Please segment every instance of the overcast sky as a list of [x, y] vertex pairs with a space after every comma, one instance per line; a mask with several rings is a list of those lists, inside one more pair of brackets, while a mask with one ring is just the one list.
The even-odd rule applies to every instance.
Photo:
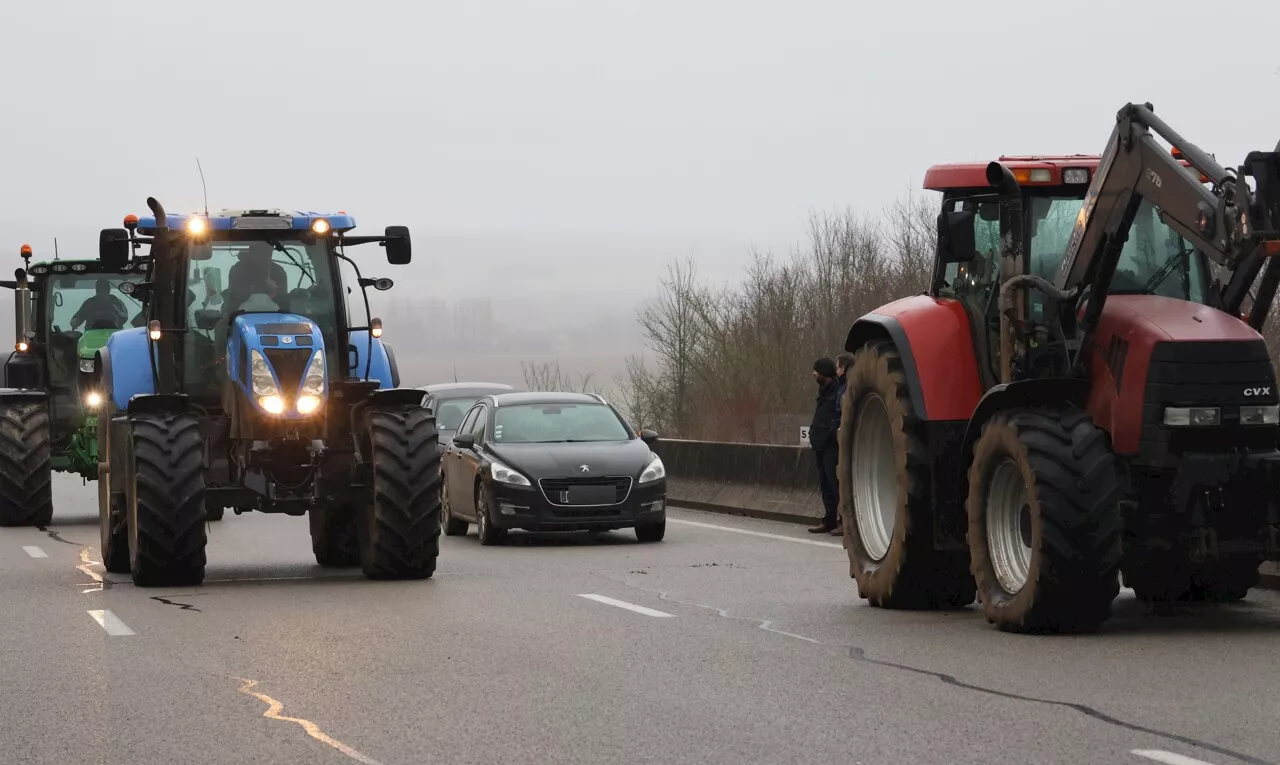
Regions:
[[971, 0], [965, 3], [786, 0], [375, 1], [65, 2], [5, 2], [4, 66], [0, 68], [0, 253], [15, 252], [24, 240], [46, 251], [58, 235], [64, 254], [94, 252], [98, 233], [156, 194], [171, 211], [202, 206], [195, 156], [205, 165], [211, 208], [263, 206], [352, 212], [365, 230], [409, 224], [418, 238], [412, 277], [443, 273], [448, 290], [458, 290], [467, 272], [501, 281], [503, 260], [557, 279], [599, 285], [624, 274], [628, 295], [650, 291], [667, 259], [693, 253], [724, 274], [737, 269], [750, 245], [783, 251], [801, 240], [812, 210], [873, 209], [917, 186], [931, 162], [992, 159], [1003, 152], [1099, 152], [1123, 103], [1146, 100], [1185, 135], [1231, 165], [1280, 138], [1280, 48], [1255, 43], [1257, 30], [1280, 28], [1278, 0], [1207, 2]]

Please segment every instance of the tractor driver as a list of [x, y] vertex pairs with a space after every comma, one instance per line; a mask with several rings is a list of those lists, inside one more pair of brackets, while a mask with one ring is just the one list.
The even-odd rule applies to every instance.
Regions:
[[112, 288], [111, 281], [105, 277], [97, 280], [95, 294], [86, 300], [69, 322], [72, 330], [85, 323], [87, 330], [98, 329], [122, 329], [128, 318], [128, 313], [122, 301], [111, 293]]
[[223, 302], [224, 310], [229, 315], [243, 309], [244, 304], [254, 295], [262, 295], [268, 298], [282, 311], [288, 311], [288, 293], [286, 273], [282, 266], [272, 261], [272, 246], [265, 242], [255, 242], [238, 255], [238, 262], [232, 265], [227, 274], [228, 288]]

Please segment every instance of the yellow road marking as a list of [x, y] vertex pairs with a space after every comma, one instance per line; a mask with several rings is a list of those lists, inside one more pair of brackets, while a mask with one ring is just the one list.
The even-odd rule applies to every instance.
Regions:
[[267, 704], [268, 708], [263, 714], [264, 718], [298, 724], [314, 739], [340, 752], [350, 758], [365, 765], [382, 765], [380, 763], [328, 735], [314, 722], [301, 718], [289, 717], [282, 715], [284, 707], [281, 702], [252, 688], [258, 685], [258, 681], [235, 677], [244, 684], [238, 689], [240, 693], [253, 697]]

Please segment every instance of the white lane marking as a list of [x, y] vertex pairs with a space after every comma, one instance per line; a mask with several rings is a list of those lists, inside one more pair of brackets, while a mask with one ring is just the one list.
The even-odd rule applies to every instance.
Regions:
[[90, 610], [86, 612], [111, 636], [129, 636], [136, 634], [116, 616], [110, 610]]
[[49, 556], [38, 546], [33, 546], [23, 546], [23, 550], [32, 558], [46, 558]]
[[839, 549], [843, 550], [843, 544], [801, 538], [785, 535], [757, 531], [672, 518], [668, 517], [666, 522], [681, 524], [703, 528], [725, 531], [795, 543]]
[[622, 601], [596, 594], [579, 594], [580, 597], [627, 610], [644, 615], [655, 617], [674, 618], [675, 615]]
[[1131, 754], [1169, 765], [1212, 765], [1210, 763], [1175, 753], [1161, 750], [1132, 750]]

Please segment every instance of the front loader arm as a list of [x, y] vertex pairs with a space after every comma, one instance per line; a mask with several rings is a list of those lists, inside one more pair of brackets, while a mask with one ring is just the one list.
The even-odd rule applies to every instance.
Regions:
[[[1162, 221], [1227, 271], [1236, 271], [1256, 254], [1266, 233], [1242, 222], [1241, 212], [1256, 207], [1247, 184], [1154, 115], [1150, 105], [1127, 104], [1117, 115], [1117, 123], [1085, 198], [1055, 280], [1056, 286], [1077, 296], [1061, 319], [1073, 325], [1081, 299], [1085, 301], [1085, 310], [1074, 330], [1077, 337], [1087, 336], [1097, 324], [1131, 226], [1143, 200], [1158, 208]], [[1156, 141], [1157, 134], [1188, 160], [1189, 168]], [[1085, 351], [1088, 344], [1082, 341], [1077, 347], [1077, 355]], [[1200, 179], [1200, 175], [1210, 180], [1208, 187]]]

